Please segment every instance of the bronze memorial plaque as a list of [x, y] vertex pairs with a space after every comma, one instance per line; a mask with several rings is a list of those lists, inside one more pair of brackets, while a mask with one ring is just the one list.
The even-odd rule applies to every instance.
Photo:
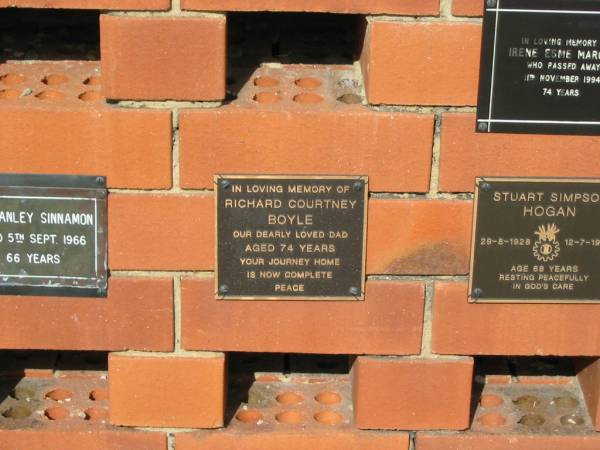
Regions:
[[578, 179], [574, 180], [562, 179], [478, 178], [476, 182], [474, 219], [469, 287], [470, 302], [485, 302], [580, 303], [600, 301], [600, 180]]
[[368, 178], [361, 176], [288, 176], [220, 175], [215, 177], [216, 189], [216, 223], [217, 245], [216, 294], [218, 299], [277, 299], [360, 300], [364, 299], [365, 271], [365, 243], [368, 188]]
[[105, 177], [58, 175], [30, 175], [0, 174], [0, 294], [106, 297], [107, 291], [107, 194]]

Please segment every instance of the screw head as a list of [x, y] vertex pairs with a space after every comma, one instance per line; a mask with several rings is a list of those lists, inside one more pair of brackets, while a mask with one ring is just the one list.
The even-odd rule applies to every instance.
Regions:
[[487, 0], [486, 3], [487, 7], [488, 7], [492, 8], [496, 6], [496, 0]]
[[487, 182], [483, 182], [480, 186], [480, 189], [485, 192], [490, 192], [492, 188], [491, 184]]
[[360, 289], [358, 287], [354, 286], [353, 286], [349, 288], [349, 293], [354, 296], [358, 296], [360, 293]]
[[359, 181], [355, 181], [357, 182], [354, 182], [353, 187], [354, 191], [359, 192], [361, 192], [363, 189], [363, 182]]
[[482, 289], [478, 288], [474, 288], [472, 292], [472, 298], [476, 298], [474, 299], [480, 298], [483, 294], [483, 293]]
[[221, 188], [226, 190], [227, 189], [229, 188], [231, 184], [229, 180], [223, 179], [221, 181], [220, 179], [220, 184]]
[[227, 294], [229, 292], [229, 288], [228, 285], [224, 284], [223, 284], [219, 286], [219, 293], [223, 295]]
[[488, 131], [488, 124], [484, 122], [479, 122], [477, 126], [478, 131]]
[[100, 176], [96, 178], [96, 184], [100, 186], [104, 186], [105, 182], [105, 178]]

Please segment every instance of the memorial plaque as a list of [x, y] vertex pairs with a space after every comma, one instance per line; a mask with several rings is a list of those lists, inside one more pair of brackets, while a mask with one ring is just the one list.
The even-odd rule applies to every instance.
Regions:
[[220, 175], [215, 177], [216, 189], [217, 264], [216, 277], [216, 297], [222, 299], [282, 299], [359, 300], [364, 299], [365, 269], [365, 242], [368, 187], [367, 177], [349, 176], [270, 176]]
[[547, 302], [580, 303], [600, 301], [600, 180], [479, 178], [476, 185], [475, 206], [469, 289], [471, 302]]
[[107, 293], [107, 196], [105, 177], [1, 174], [0, 179], [0, 294], [13, 294], [59, 296], [87, 296], [104, 297]]
[[600, 0], [487, 0], [485, 4], [479, 95], [477, 113], [477, 131], [483, 132], [545, 133], [554, 134], [600, 134], [600, 11]]

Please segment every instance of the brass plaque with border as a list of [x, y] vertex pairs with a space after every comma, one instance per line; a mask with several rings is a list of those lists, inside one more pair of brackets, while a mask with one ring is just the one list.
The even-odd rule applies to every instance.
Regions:
[[215, 177], [216, 205], [216, 297], [220, 299], [263, 300], [363, 300], [365, 284], [365, 258], [368, 182], [367, 176], [329, 176], [219, 175]]
[[0, 174], [0, 294], [106, 297], [108, 288], [107, 251], [107, 193], [105, 177], [99, 176]]
[[583, 179], [501, 178], [477, 178], [476, 183], [469, 286], [469, 298], [470, 302], [571, 303], [600, 302], [600, 180]]

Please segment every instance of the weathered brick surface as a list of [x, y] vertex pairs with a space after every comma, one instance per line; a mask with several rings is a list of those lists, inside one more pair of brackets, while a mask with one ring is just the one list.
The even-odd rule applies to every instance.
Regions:
[[38, 8], [92, 9], [111, 10], [169, 10], [171, 5], [171, 0], [0, 0], [0, 7]]
[[478, 0], [452, 0], [452, 14], [456, 16], [481, 16], [483, 13], [483, 2]]
[[[285, 66], [279, 69], [259, 69], [250, 79], [236, 100], [229, 105], [214, 109], [181, 110], [180, 118], [181, 183], [184, 188], [212, 188], [214, 173], [250, 173], [345, 174], [370, 175], [370, 191], [423, 192], [428, 191], [433, 137], [433, 116], [429, 114], [411, 114], [392, 112], [378, 112], [356, 103], [347, 104], [337, 100], [345, 91], [339, 88], [339, 83], [354, 78], [354, 71], [348, 66], [326, 69], [310, 66], [302, 68]], [[318, 87], [304, 88], [303, 80], [312, 80]], [[261, 85], [267, 81], [274, 85], [266, 87]], [[352, 93], [357, 102], [361, 97]]]
[[594, 305], [584, 304], [473, 304], [467, 302], [467, 284], [458, 282], [436, 282], [433, 306], [432, 350], [436, 353], [445, 354], [485, 355], [554, 355], [571, 356], [584, 355], [591, 356], [600, 355], [600, 331], [596, 324], [600, 318], [600, 312]]
[[119, 16], [103, 15], [100, 19], [103, 84], [102, 88], [105, 96], [111, 99], [150, 100], [221, 100], [225, 95], [225, 17], [201, 17]]
[[473, 370], [473, 358], [443, 358], [435, 359], [413, 358], [391, 358], [358, 356], [353, 367], [354, 408], [356, 427], [363, 429], [393, 429], [408, 430], [453, 429], [460, 430], [468, 428], [470, 415], [472, 374]]
[[130, 188], [162, 189], [171, 187], [171, 122], [171, 112], [166, 110], [132, 109], [107, 106], [99, 91], [101, 79], [98, 62], [35, 62], [31, 64], [21, 63], [0, 64], [0, 154], [3, 172], [106, 175], [109, 187]]
[[588, 408], [588, 410], [596, 431], [600, 431], [600, 360], [594, 359], [581, 358], [576, 362], [577, 377]]
[[442, 116], [441, 154], [440, 163], [440, 190], [447, 192], [469, 192], [474, 190], [475, 176], [578, 177], [600, 177], [600, 165], [589, 163], [596, 158], [596, 151], [600, 143], [600, 138], [587, 136], [565, 136], [483, 133], [475, 133], [475, 115], [467, 113], [447, 113]]
[[377, 19], [372, 19], [368, 24], [361, 62], [368, 100], [372, 104], [431, 105], [476, 105], [479, 72], [479, 61], [481, 26], [477, 24], [449, 22], [445, 23], [399, 22]]
[[417, 433], [416, 444], [416, 450], [504, 450], [508, 449], [517, 450], [561, 449], [594, 450], [600, 446], [600, 436], [594, 435], [543, 435], [511, 434], [461, 433], [444, 434], [440, 433]]
[[112, 277], [109, 281], [108, 298], [64, 298], [46, 297], [4, 296], [0, 304], [0, 348], [25, 349], [104, 350], [136, 349], [141, 350], [172, 351], [174, 341], [173, 318], [172, 280], [168, 278], [136, 278]]
[[369, 227], [367, 253], [367, 271], [371, 274], [464, 274], [468, 272], [472, 201], [371, 199], [369, 205]]
[[189, 195], [111, 194], [109, 198], [109, 266], [113, 269], [148, 270], [204, 270], [212, 268], [214, 263], [214, 208], [212, 195]]
[[139, 355], [113, 353], [109, 357], [109, 378], [110, 422], [116, 425], [154, 427], [213, 428], [223, 427], [225, 400], [225, 358], [223, 354], [208, 354], [199, 356]]
[[183, 348], [190, 350], [211, 350], [257, 352], [327, 353], [338, 354], [418, 354], [420, 349], [424, 295], [424, 286], [417, 282], [369, 281], [366, 285], [365, 301], [332, 302], [328, 301], [224, 301], [215, 299], [214, 278], [189, 278], [182, 281], [182, 324]]
[[379, 13], [409, 15], [437, 15], [439, 11], [439, 0], [317, 0], [303, 0], [297, 1], [287, 0], [181, 0], [182, 9], [190, 10], [213, 11], [281, 11], [353, 13]]

